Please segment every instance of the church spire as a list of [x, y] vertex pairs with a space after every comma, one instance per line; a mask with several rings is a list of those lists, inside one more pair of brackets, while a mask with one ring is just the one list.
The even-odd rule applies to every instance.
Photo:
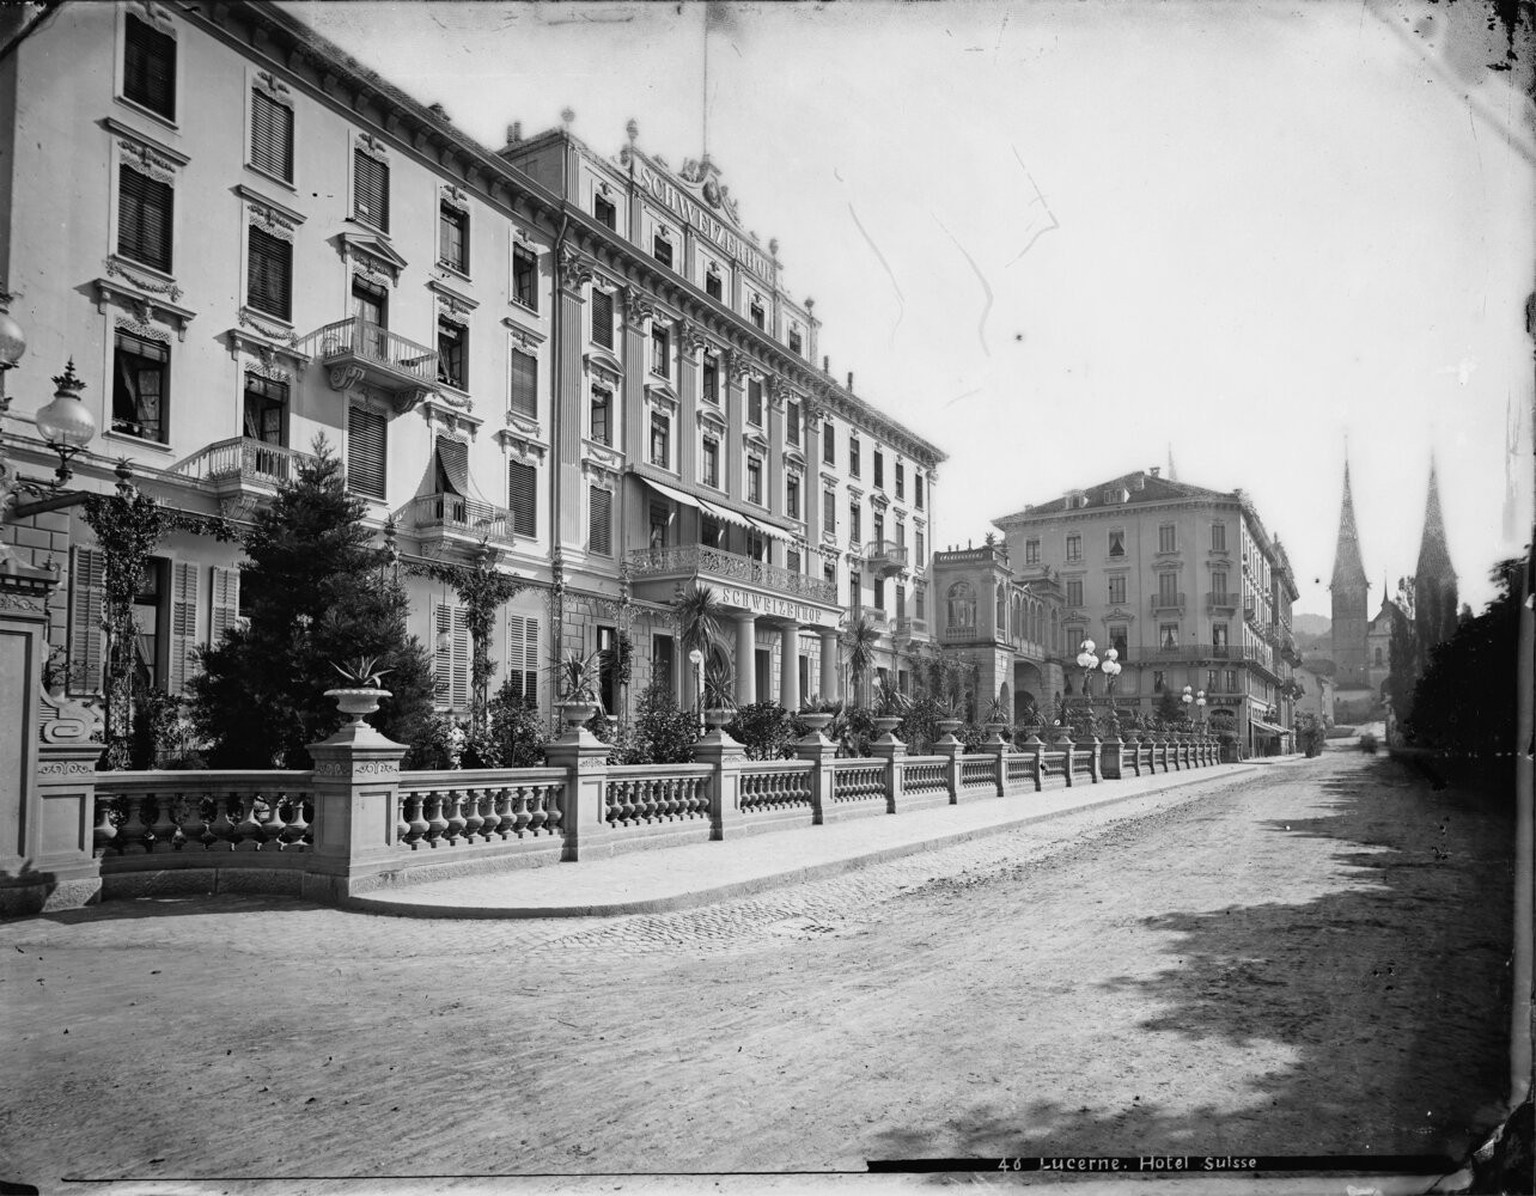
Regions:
[[1334, 566], [1330, 588], [1334, 590], [1345, 588], [1367, 589], [1367, 583], [1360, 552], [1352, 495], [1348, 460], [1346, 455], [1342, 500]]
[[1450, 557], [1438, 489], [1437, 470], [1432, 456], [1424, 525], [1415, 578], [1415, 614], [1421, 649], [1425, 650], [1449, 638], [1455, 632], [1457, 617], [1457, 580]]

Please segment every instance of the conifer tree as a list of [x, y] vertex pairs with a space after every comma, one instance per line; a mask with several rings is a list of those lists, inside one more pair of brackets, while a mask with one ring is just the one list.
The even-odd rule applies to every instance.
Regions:
[[191, 683], [193, 720], [210, 744], [210, 763], [217, 767], [308, 768], [311, 762], [306, 745], [324, 739], [338, 728], [343, 718], [325, 691], [344, 685], [334, 666], [358, 658], [375, 657], [389, 696], [370, 720], [387, 738], [409, 745], [421, 738], [432, 709], [434, 687], [428, 655], [416, 638], [407, 634], [408, 599], [383, 550], [371, 545], [372, 532], [363, 524], [364, 503], [346, 490], [341, 462], [321, 436], [314, 443], [315, 460], [300, 465], [296, 479], [282, 488], [271, 506], [259, 513], [243, 544], [248, 558], [241, 566], [242, 607], [249, 622], [232, 630], [202, 655], [203, 673]]

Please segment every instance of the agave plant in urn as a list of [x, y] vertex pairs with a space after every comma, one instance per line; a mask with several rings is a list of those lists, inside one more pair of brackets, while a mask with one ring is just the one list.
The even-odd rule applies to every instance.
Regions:
[[344, 686], [325, 691], [325, 696], [333, 698], [343, 714], [351, 716], [353, 727], [364, 725], [365, 716], [377, 712], [381, 699], [392, 696], [390, 691], [383, 689], [378, 682], [392, 670], [378, 668], [379, 657], [358, 657], [344, 663], [332, 666], [345, 682]]

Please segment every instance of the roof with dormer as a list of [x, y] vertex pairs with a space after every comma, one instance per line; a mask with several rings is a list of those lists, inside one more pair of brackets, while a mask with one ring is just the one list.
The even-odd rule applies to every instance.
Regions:
[[1142, 505], [1191, 498], [1241, 501], [1238, 493], [1219, 491], [1173, 480], [1141, 469], [1084, 489], [1071, 491], [1049, 502], [1027, 506], [1022, 510], [992, 521], [999, 526], [1009, 522], [1083, 510], [1130, 505]]

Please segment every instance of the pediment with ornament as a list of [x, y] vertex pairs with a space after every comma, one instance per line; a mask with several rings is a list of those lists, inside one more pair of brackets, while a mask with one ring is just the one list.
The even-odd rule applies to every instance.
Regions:
[[343, 231], [331, 239], [339, 254], [345, 260], [352, 260], [387, 275], [398, 286], [400, 273], [408, 263], [384, 237], [374, 233]]

